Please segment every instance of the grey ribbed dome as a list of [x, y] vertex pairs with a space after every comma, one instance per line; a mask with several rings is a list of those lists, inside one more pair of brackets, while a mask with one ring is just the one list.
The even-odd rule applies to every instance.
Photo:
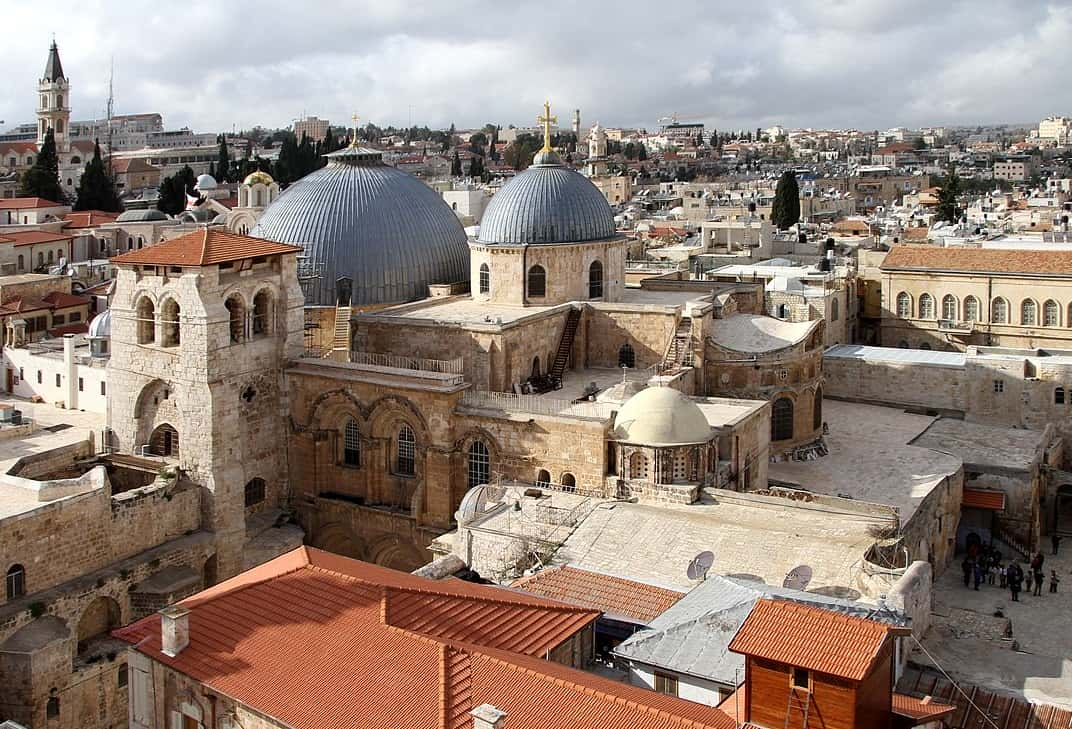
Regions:
[[293, 184], [266, 209], [250, 235], [304, 247], [310, 263], [322, 266], [317, 284], [309, 288], [307, 304], [335, 305], [335, 281], [343, 276], [353, 278], [352, 304], [360, 306], [402, 302], [427, 297], [427, 284], [461, 281], [468, 278], [468, 249], [465, 233], [455, 214], [436, 192], [415, 178], [395, 168], [383, 165], [376, 150], [350, 148], [328, 155], [330, 164]]
[[481, 221], [477, 241], [486, 244], [546, 244], [569, 243], [613, 238], [617, 235], [611, 209], [603, 195], [589, 180], [578, 173], [557, 163], [557, 158], [548, 154], [549, 163], [535, 164], [518, 175], [494, 195]]
[[161, 211], [155, 208], [148, 208], [146, 209], [138, 209], [126, 210], [117, 217], [116, 222], [122, 223], [127, 222], [140, 222], [163, 221], [169, 220], [168, 216]]

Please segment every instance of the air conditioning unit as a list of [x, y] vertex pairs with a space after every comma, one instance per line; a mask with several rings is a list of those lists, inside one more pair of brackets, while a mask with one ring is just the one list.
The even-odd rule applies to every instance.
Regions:
[[0, 405], [0, 423], [11, 423], [15, 409], [14, 406], [8, 405]]

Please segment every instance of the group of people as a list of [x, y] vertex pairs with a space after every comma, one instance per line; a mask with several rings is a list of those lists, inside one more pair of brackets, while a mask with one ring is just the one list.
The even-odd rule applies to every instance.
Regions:
[[[972, 545], [962, 564], [964, 586], [978, 590], [981, 584], [997, 585], [1010, 590], [1012, 601], [1019, 601], [1019, 594], [1023, 590], [1040, 597], [1046, 576], [1043, 567], [1045, 559], [1041, 551], [1031, 559], [1026, 571], [1015, 559], [1006, 566], [1002, 566], [1002, 554], [992, 545]], [[1056, 593], [1060, 579], [1056, 571], [1051, 568], [1049, 582], [1049, 593]]]

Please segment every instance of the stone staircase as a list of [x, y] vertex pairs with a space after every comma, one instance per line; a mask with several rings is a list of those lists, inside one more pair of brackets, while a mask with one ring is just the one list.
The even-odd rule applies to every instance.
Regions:
[[565, 326], [554, 361], [548, 374], [552, 379], [560, 382], [565, 369], [567, 365], [575, 336], [581, 317], [581, 309], [571, 308]]

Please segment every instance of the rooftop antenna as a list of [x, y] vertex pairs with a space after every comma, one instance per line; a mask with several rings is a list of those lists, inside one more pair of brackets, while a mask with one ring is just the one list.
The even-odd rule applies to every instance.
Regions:
[[106, 109], [107, 137], [107, 170], [109, 178], [113, 178], [112, 157], [113, 135], [114, 95], [114, 89], [113, 85], [114, 77], [114, 55], [110, 59], [109, 92]]
[[714, 560], [714, 554], [710, 551], [705, 550], [696, 555], [690, 562], [686, 571], [688, 579], [695, 581], [701, 581], [705, 580], [709, 569], [713, 566]]

